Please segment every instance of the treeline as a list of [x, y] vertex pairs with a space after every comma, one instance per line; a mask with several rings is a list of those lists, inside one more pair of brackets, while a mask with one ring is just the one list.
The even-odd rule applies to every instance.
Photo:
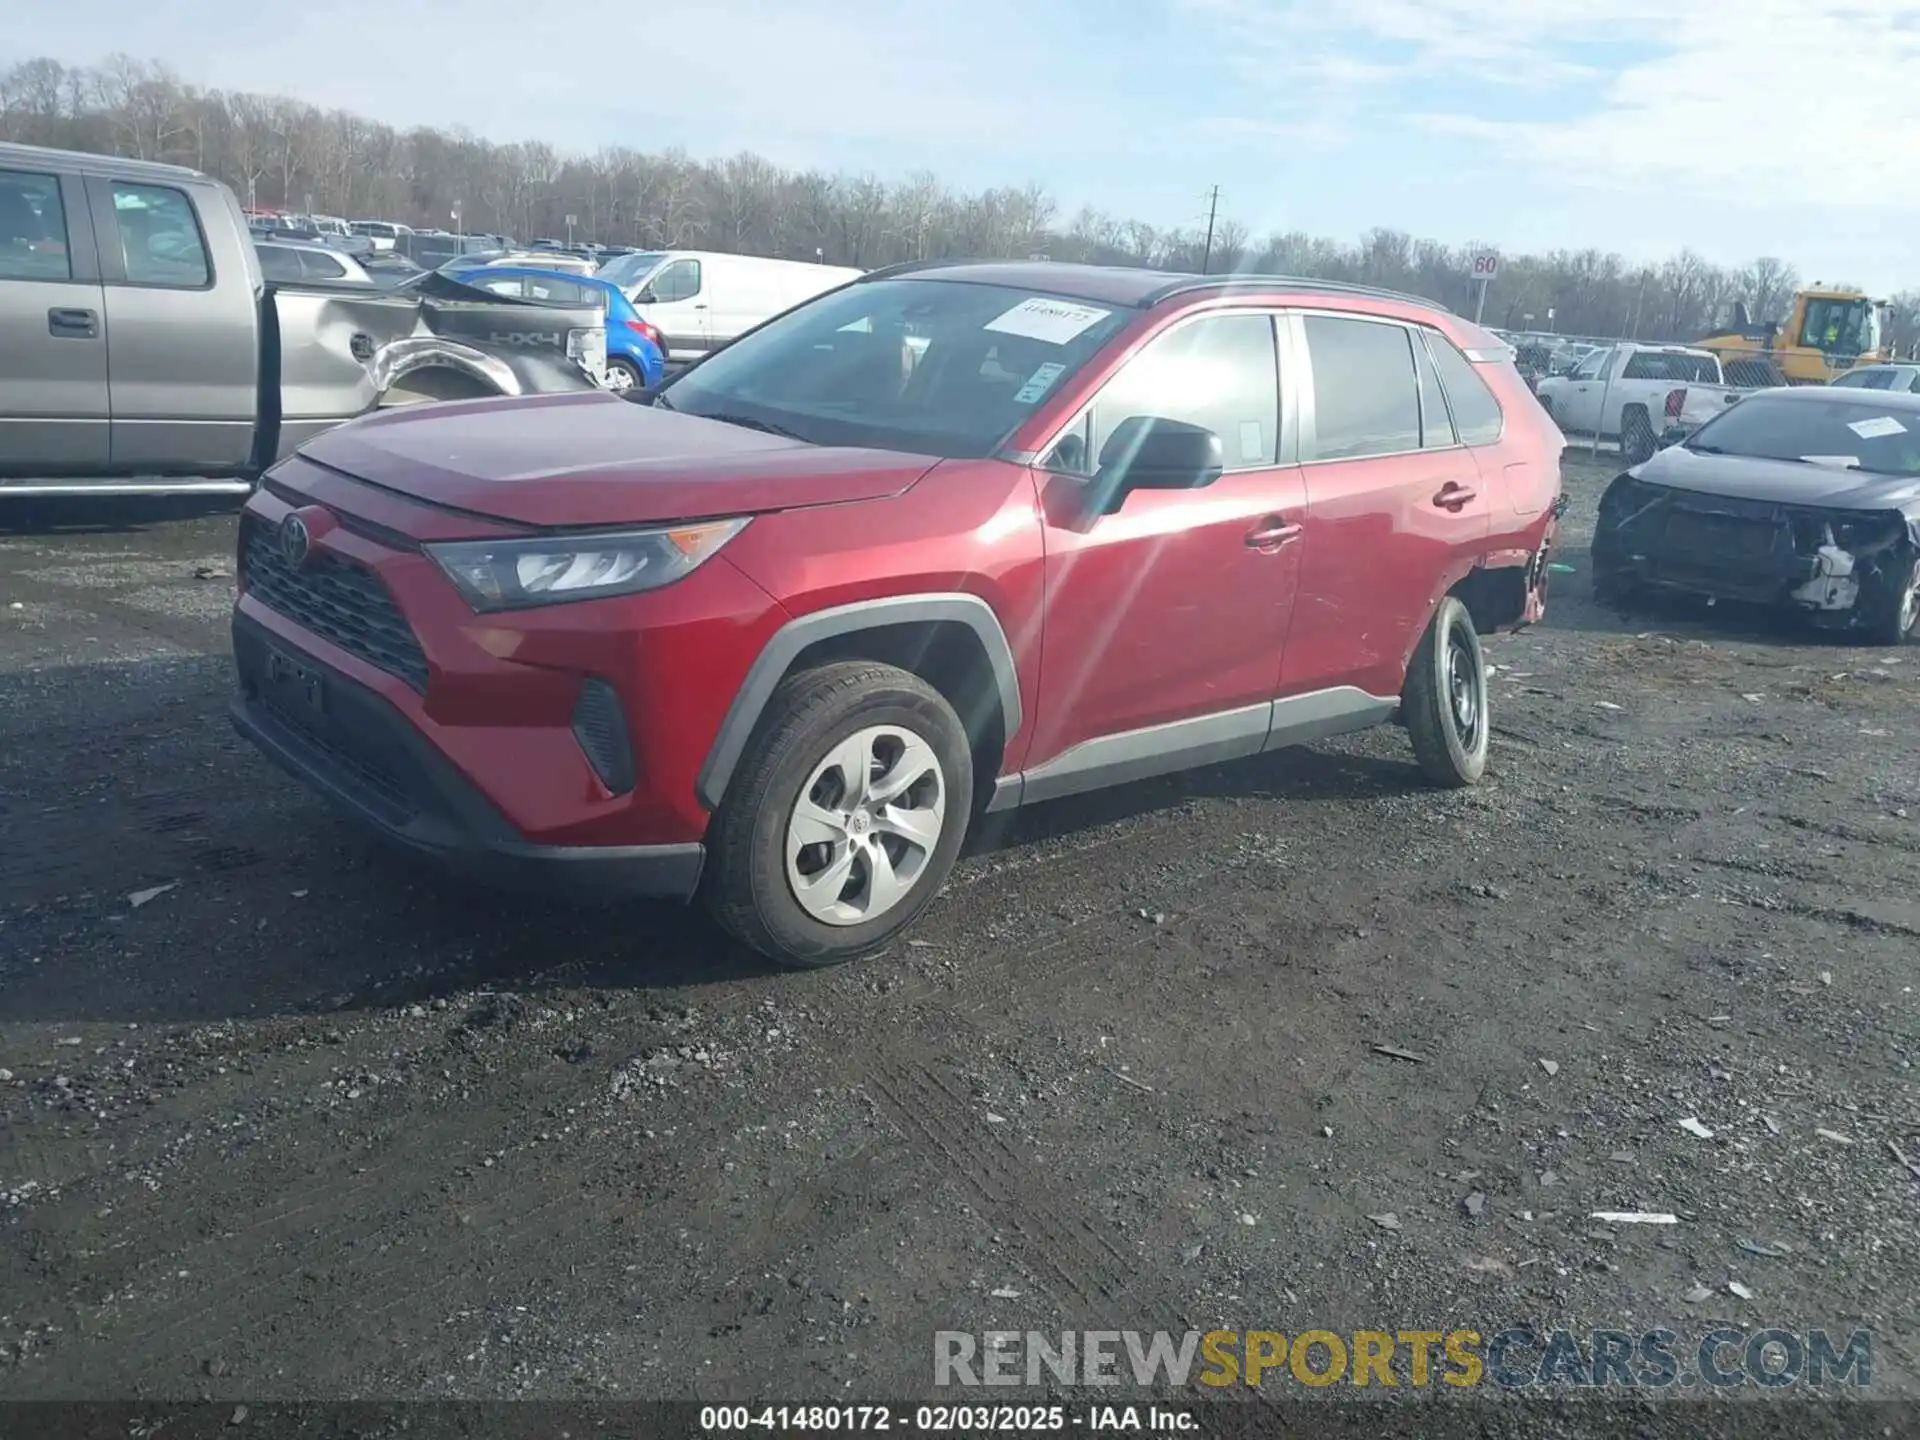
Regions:
[[[788, 171], [750, 153], [713, 161], [611, 145], [591, 155], [565, 154], [539, 141], [497, 145], [460, 128], [400, 130], [353, 113], [322, 110], [293, 98], [196, 88], [160, 65], [116, 55], [98, 66], [75, 67], [42, 57], [0, 71], [0, 139], [183, 163], [219, 175], [250, 205], [456, 228], [504, 232], [522, 239], [565, 234], [565, 215], [578, 216], [577, 237], [613, 243], [744, 252], [864, 267], [947, 256], [1054, 258], [1180, 269], [1245, 270], [1353, 281], [1415, 292], [1471, 314], [1470, 247], [1451, 247], [1396, 231], [1374, 230], [1351, 245], [1300, 231], [1257, 238], [1230, 218], [1216, 226], [1209, 255], [1203, 231], [1162, 228], [1085, 209], [1068, 217], [1037, 184], [958, 194], [927, 173], [891, 185], [869, 177]], [[1491, 324], [1598, 336], [1685, 340], [1725, 322], [1736, 299], [1757, 317], [1781, 318], [1800, 278], [1793, 264], [1771, 256], [1728, 270], [1686, 250], [1658, 265], [1638, 265], [1592, 248], [1504, 257], [1484, 314]], [[1907, 295], [1895, 337], [1904, 347], [1920, 339], [1914, 317], [1920, 294]]]

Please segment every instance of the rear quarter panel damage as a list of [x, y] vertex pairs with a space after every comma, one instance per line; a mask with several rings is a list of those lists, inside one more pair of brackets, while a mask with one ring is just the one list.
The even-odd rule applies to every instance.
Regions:
[[446, 366], [494, 394], [519, 395], [595, 389], [595, 382], [566, 353], [569, 331], [604, 326], [604, 316], [591, 307], [560, 307], [491, 296], [482, 298], [466, 287], [432, 276], [402, 292], [369, 292], [363, 287], [289, 286], [268, 292], [277, 333], [280, 417], [288, 433], [280, 449], [282, 457], [320, 428], [370, 412], [394, 382], [426, 366]]

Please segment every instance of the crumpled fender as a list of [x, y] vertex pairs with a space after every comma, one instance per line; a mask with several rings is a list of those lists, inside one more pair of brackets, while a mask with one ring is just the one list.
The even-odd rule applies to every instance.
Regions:
[[439, 336], [414, 336], [393, 340], [378, 350], [369, 367], [376, 393], [384, 394], [398, 381], [422, 368], [437, 367], [453, 369], [505, 396], [521, 396], [526, 390], [514, 368], [499, 357]]

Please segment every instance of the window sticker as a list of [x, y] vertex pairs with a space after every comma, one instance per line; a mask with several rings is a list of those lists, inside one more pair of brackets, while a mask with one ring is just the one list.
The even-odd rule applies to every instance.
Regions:
[[1063, 364], [1050, 362], [1037, 367], [1014, 397], [1017, 404], [1032, 404], [1039, 401], [1065, 369]]
[[985, 325], [987, 331], [1012, 335], [1058, 345], [1067, 343], [1113, 312], [1109, 310], [1063, 301], [1036, 297], [1021, 302]]
[[1907, 427], [1893, 416], [1881, 416], [1849, 423], [1848, 428], [1862, 438], [1868, 439], [1889, 436], [1906, 432]]
[[1239, 437], [1240, 457], [1241, 461], [1258, 461], [1265, 457], [1265, 448], [1261, 423], [1257, 421], [1242, 421], [1239, 425]]

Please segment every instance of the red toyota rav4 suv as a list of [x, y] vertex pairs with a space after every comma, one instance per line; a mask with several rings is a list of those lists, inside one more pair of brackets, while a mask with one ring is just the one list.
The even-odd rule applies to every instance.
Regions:
[[616, 894], [704, 896], [727, 929], [774, 958], [815, 966], [874, 951], [918, 917], [942, 885], [974, 816], [1400, 719], [1427, 774], [1441, 785], [1472, 784], [1486, 765], [1487, 689], [1478, 635], [1541, 615], [1563, 444], [1495, 338], [1420, 299], [1309, 280], [1204, 277], [1043, 263], [963, 263], [878, 271], [774, 319], [638, 400], [593, 394], [451, 404], [374, 416], [323, 435], [266, 477], [241, 520], [235, 638], [237, 726], [274, 760], [393, 839], [479, 875]]

